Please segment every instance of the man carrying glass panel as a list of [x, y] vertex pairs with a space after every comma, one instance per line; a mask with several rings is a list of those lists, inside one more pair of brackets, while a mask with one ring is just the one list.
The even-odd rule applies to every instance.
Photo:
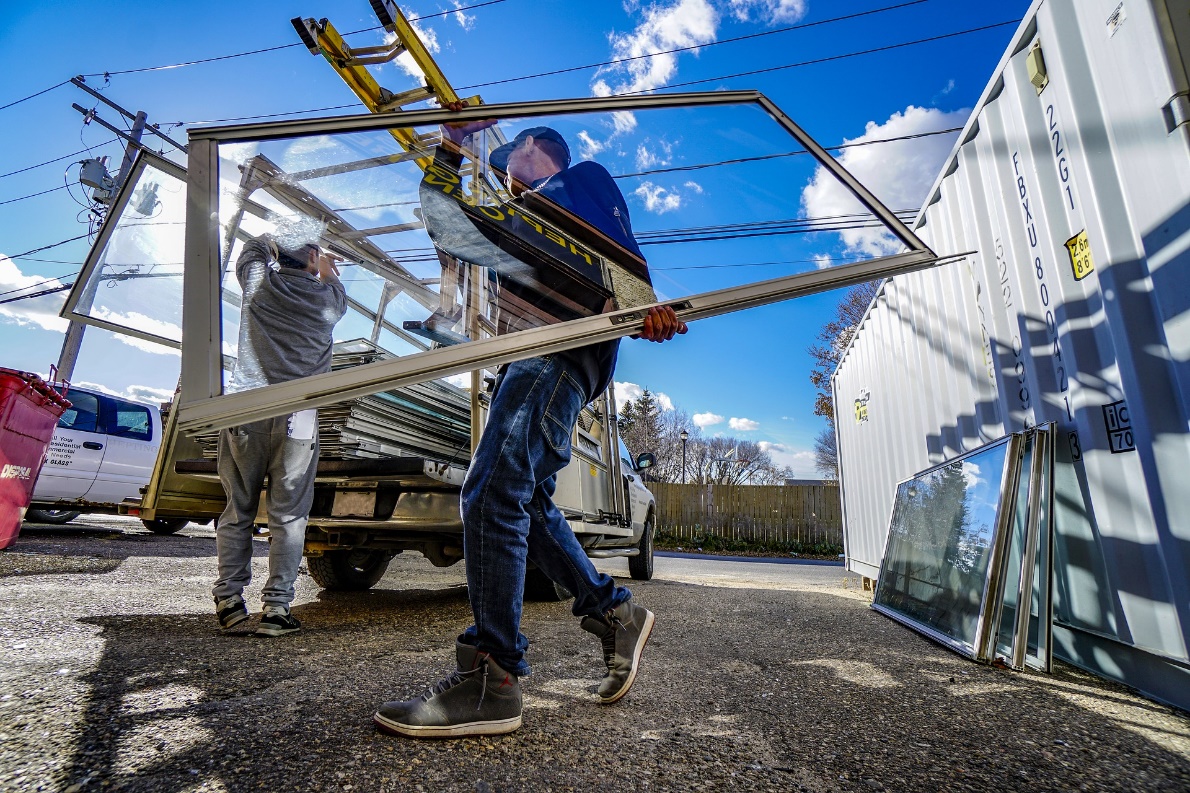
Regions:
[[[273, 637], [300, 631], [300, 622], [290, 614], [296, 576], [303, 554], [306, 526], [312, 502], [318, 457], [317, 410], [309, 410], [221, 430], [218, 443], [218, 471], [228, 502], [217, 523], [218, 578], [212, 589], [220, 625], [224, 632], [249, 619], [242, 594], [251, 577], [253, 526], [266, 476], [270, 482], [266, 497], [269, 531], [269, 577], [262, 592], [263, 614], [256, 634]], [[243, 292], [236, 361], [228, 392], [264, 387], [330, 371], [334, 327], [346, 312], [347, 302], [334, 257], [323, 253], [315, 243], [265, 236], [246, 241], [236, 263], [236, 273]]]
[[[634, 602], [630, 591], [595, 569], [553, 499], [557, 475], [571, 459], [571, 438], [581, 410], [612, 384], [618, 349], [618, 339], [510, 364], [497, 377], [486, 428], [475, 452], [461, 494], [468, 590], [475, 622], [456, 641], [457, 669], [418, 698], [383, 703], [373, 718], [381, 730], [412, 737], [447, 737], [508, 733], [521, 726], [521, 693], [518, 678], [530, 672], [524, 656], [529, 640], [519, 631], [526, 566], [530, 562], [575, 596], [573, 612], [583, 627], [601, 640], [607, 672], [598, 689], [600, 701], [609, 704], [623, 697], [635, 681], [640, 655], [654, 623], [654, 614]], [[513, 200], [500, 208], [500, 216], [519, 212], [518, 200], [533, 193], [581, 219], [643, 262], [632, 232], [626, 201], [606, 170], [594, 161], [571, 166], [569, 148], [562, 136], [547, 126], [525, 130], [490, 155], [489, 164], [505, 173]], [[671, 307], [650, 309], [640, 337], [659, 343], [687, 330]], [[435, 163], [457, 174], [461, 158], [458, 147], [465, 135], [491, 123], [443, 128], [452, 143], [438, 147]], [[423, 199], [423, 214], [431, 215]]]

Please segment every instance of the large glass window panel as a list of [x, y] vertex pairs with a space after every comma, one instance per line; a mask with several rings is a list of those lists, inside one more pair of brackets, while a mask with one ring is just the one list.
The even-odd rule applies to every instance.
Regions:
[[[808, 217], [791, 185], [815, 182], [825, 190], [833, 179], [771, 116], [755, 105], [667, 108], [501, 120], [499, 139], [492, 129], [476, 129], [456, 147], [444, 143], [438, 125], [219, 145], [220, 237], [232, 241], [224, 276], [223, 350], [234, 359], [240, 324], [234, 266], [246, 238], [269, 234], [285, 249], [314, 243], [342, 258], [340, 279], [348, 296], [348, 310], [333, 334], [337, 342], [357, 338], [393, 343], [395, 354], [487, 338], [634, 305], [666, 300], [847, 262], [837, 231], [877, 229], [882, 224], [842, 190], [839, 213]], [[545, 153], [562, 170], [518, 186], [500, 166], [517, 171], [516, 161]], [[508, 158], [488, 156], [500, 140], [516, 141]], [[266, 212], [245, 211], [246, 202], [254, 202]], [[244, 390], [252, 384], [236, 383], [229, 390]]]
[[126, 185], [101, 245], [89, 254], [81, 287], [71, 295], [71, 309], [76, 317], [118, 332], [129, 331], [138, 337], [175, 346], [180, 345], [182, 330], [182, 271], [185, 231], [186, 184], [181, 169], [150, 155], [142, 154]]
[[[192, 134], [191, 189], [203, 188], [205, 198], [193, 203], [193, 219], [218, 218], [218, 227], [188, 236], [189, 286], [203, 291], [203, 270], [221, 266], [222, 311], [216, 333], [225, 356], [222, 383], [213, 378], [213, 346], [183, 346], [182, 429], [197, 431], [361, 395], [601, 339], [617, 338], [639, 329], [644, 313], [625, 308], [666, 301], [694, 320], [927, 266], [938, 259], [909, 230], [761, 96], [749, 91], [659, 97], [596, 99], [404, 113], [399, 118], [435, 122], [390, 129], [391, 116], [355, 117], [233, 127]], [[274, 383], [269, 390], [235, 377], [244, 313], [232, 305], [240, 294], [233, 268], [246, 240], [265, 233], [291, 251], [309, 242], [339, 257], [348, 306], [334, 340], [366, 339], [399, 357], [343, 371]], [[809, 217], [799, 198], [802, 185], [835, 190], [826, 213]], [[444, 144], [438, 123], [467, 122], [472, 133], [457, 147]], [[201, 294], [188, 314], [204, 339], [211, 317]], [[904, 243], [906, 253], [858, 263], [845, 250], [892, 251]], [[882, 246], [859, 246], [839, 233], [883, 233]], [[526, 170], [525, 157], [547, 154], [555, 169], [544, 174]], [[480, 123], [485, 115], [499, 118], [499, 132]], [[508, 158], [488, 155], [509, 140]], [[215, 238], [225, 240], [218, 257], [211, 255]], [[248, 228], [250, 215], [265, 225]]]
[[875, 608], [928, 634], [969, 655], [976, 655], [994, 545], [1002, 507], [1001, 491], [1013, 461], [1011, 436], [909, 479], [898, 486], [882, 568], [874, 602]]

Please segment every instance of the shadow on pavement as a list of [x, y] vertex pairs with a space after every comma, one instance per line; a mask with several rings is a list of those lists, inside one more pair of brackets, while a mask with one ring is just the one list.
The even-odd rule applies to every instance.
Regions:
[[102, 652], [92, 671], [79, 679], [86, 690], [62, 751], [71, 758], [62, 785], [135, 791], [252, 790], [446, 790], [888, 790], [1188, 789], [1187, 719], [1111, 684], [1065, 667], [1054, 677], [1010, 673], [969, 663], [871, 611], [859, 600], [820, 592], [730, 589], [657, 581], [633, 584], [637, 597], [659, 616], [633, 693], [615, 706], [598, 706], [588, 689], [602, 674], [598, 644], [570, 617], [567, 604], [526, 603], [524, 622], [534, 674], [525, 680], [525, 727], [508, 737], [424, 743], [378, 735], [369, 720], [382, 700], [415, 695], [450, 668], [453, 639], [471, 620], [464, 587], [329, 594], [293, 610], [306, 626], [300, 634], [272, 640], [218, 633], [212, 615], [121, 615], [83, 619], [101, 632]]

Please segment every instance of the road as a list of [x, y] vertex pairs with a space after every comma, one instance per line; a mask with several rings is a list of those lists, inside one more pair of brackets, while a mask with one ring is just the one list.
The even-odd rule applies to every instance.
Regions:
[[[603, 672], [597, 642], [579, 628], [565, 603], [526, 603], [523, 627], [530, 640], [524, 728], [507, 737], [426, 743], [377, 734], [369, 721], [378, 702], [417, 694], [450, 668], [453, 638], [470, 622], [462, 565], [439, 570], [415, 553], [399, 555], [377, 587], [367, 593], [325, 593], [303, 572], [294, 611], [306, 625], [301, 634], [274, 640], [218, 633], [208, 593], [214, 565], [213, 531], [192, 525], [178, 536], [153, 536], [128, 519], [85, 519], [64, 530], [28, 529], [0, 559], [0, 785], [2, 791], [491, 791], [560, 791], [1181, 790], [1190, 789], [1190, 717], [1062, 664], [1052, 676], [1006, 672], [973, 664], [872, 611], [857, 578], [838, 567], [658, 557], [653, 581], [629, 582], [624, 560], [601, 560], [599, 566], [624, 580], [659, 617], [636, 687], [613, 706], [599, 706], [591, 690]], [[251, 598], [255, 609], [268, 547], [259, 542]]]

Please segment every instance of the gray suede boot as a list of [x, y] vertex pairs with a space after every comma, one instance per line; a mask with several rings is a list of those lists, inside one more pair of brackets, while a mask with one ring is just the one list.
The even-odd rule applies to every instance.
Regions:
[[422, 695], [409, 700], [385, 702], [374, 715], [374, 722], [381, 731], [417, 738], [442, 738], [509, 733], [521, 727], [522, 697], [518, 678], [502, 669], [489, 655], [472, 646], [456, 642], [457, 669]]
[[585, 617], [580, 624], [583, 629], [596, 635], [600, 639], [608, 672], [598, 688], [600, 703], [612, 703], [626, 695], [636, 679], [641, 654], [653, 627], [655, 619], [653, 613], [629, 599], [604, 615]]

